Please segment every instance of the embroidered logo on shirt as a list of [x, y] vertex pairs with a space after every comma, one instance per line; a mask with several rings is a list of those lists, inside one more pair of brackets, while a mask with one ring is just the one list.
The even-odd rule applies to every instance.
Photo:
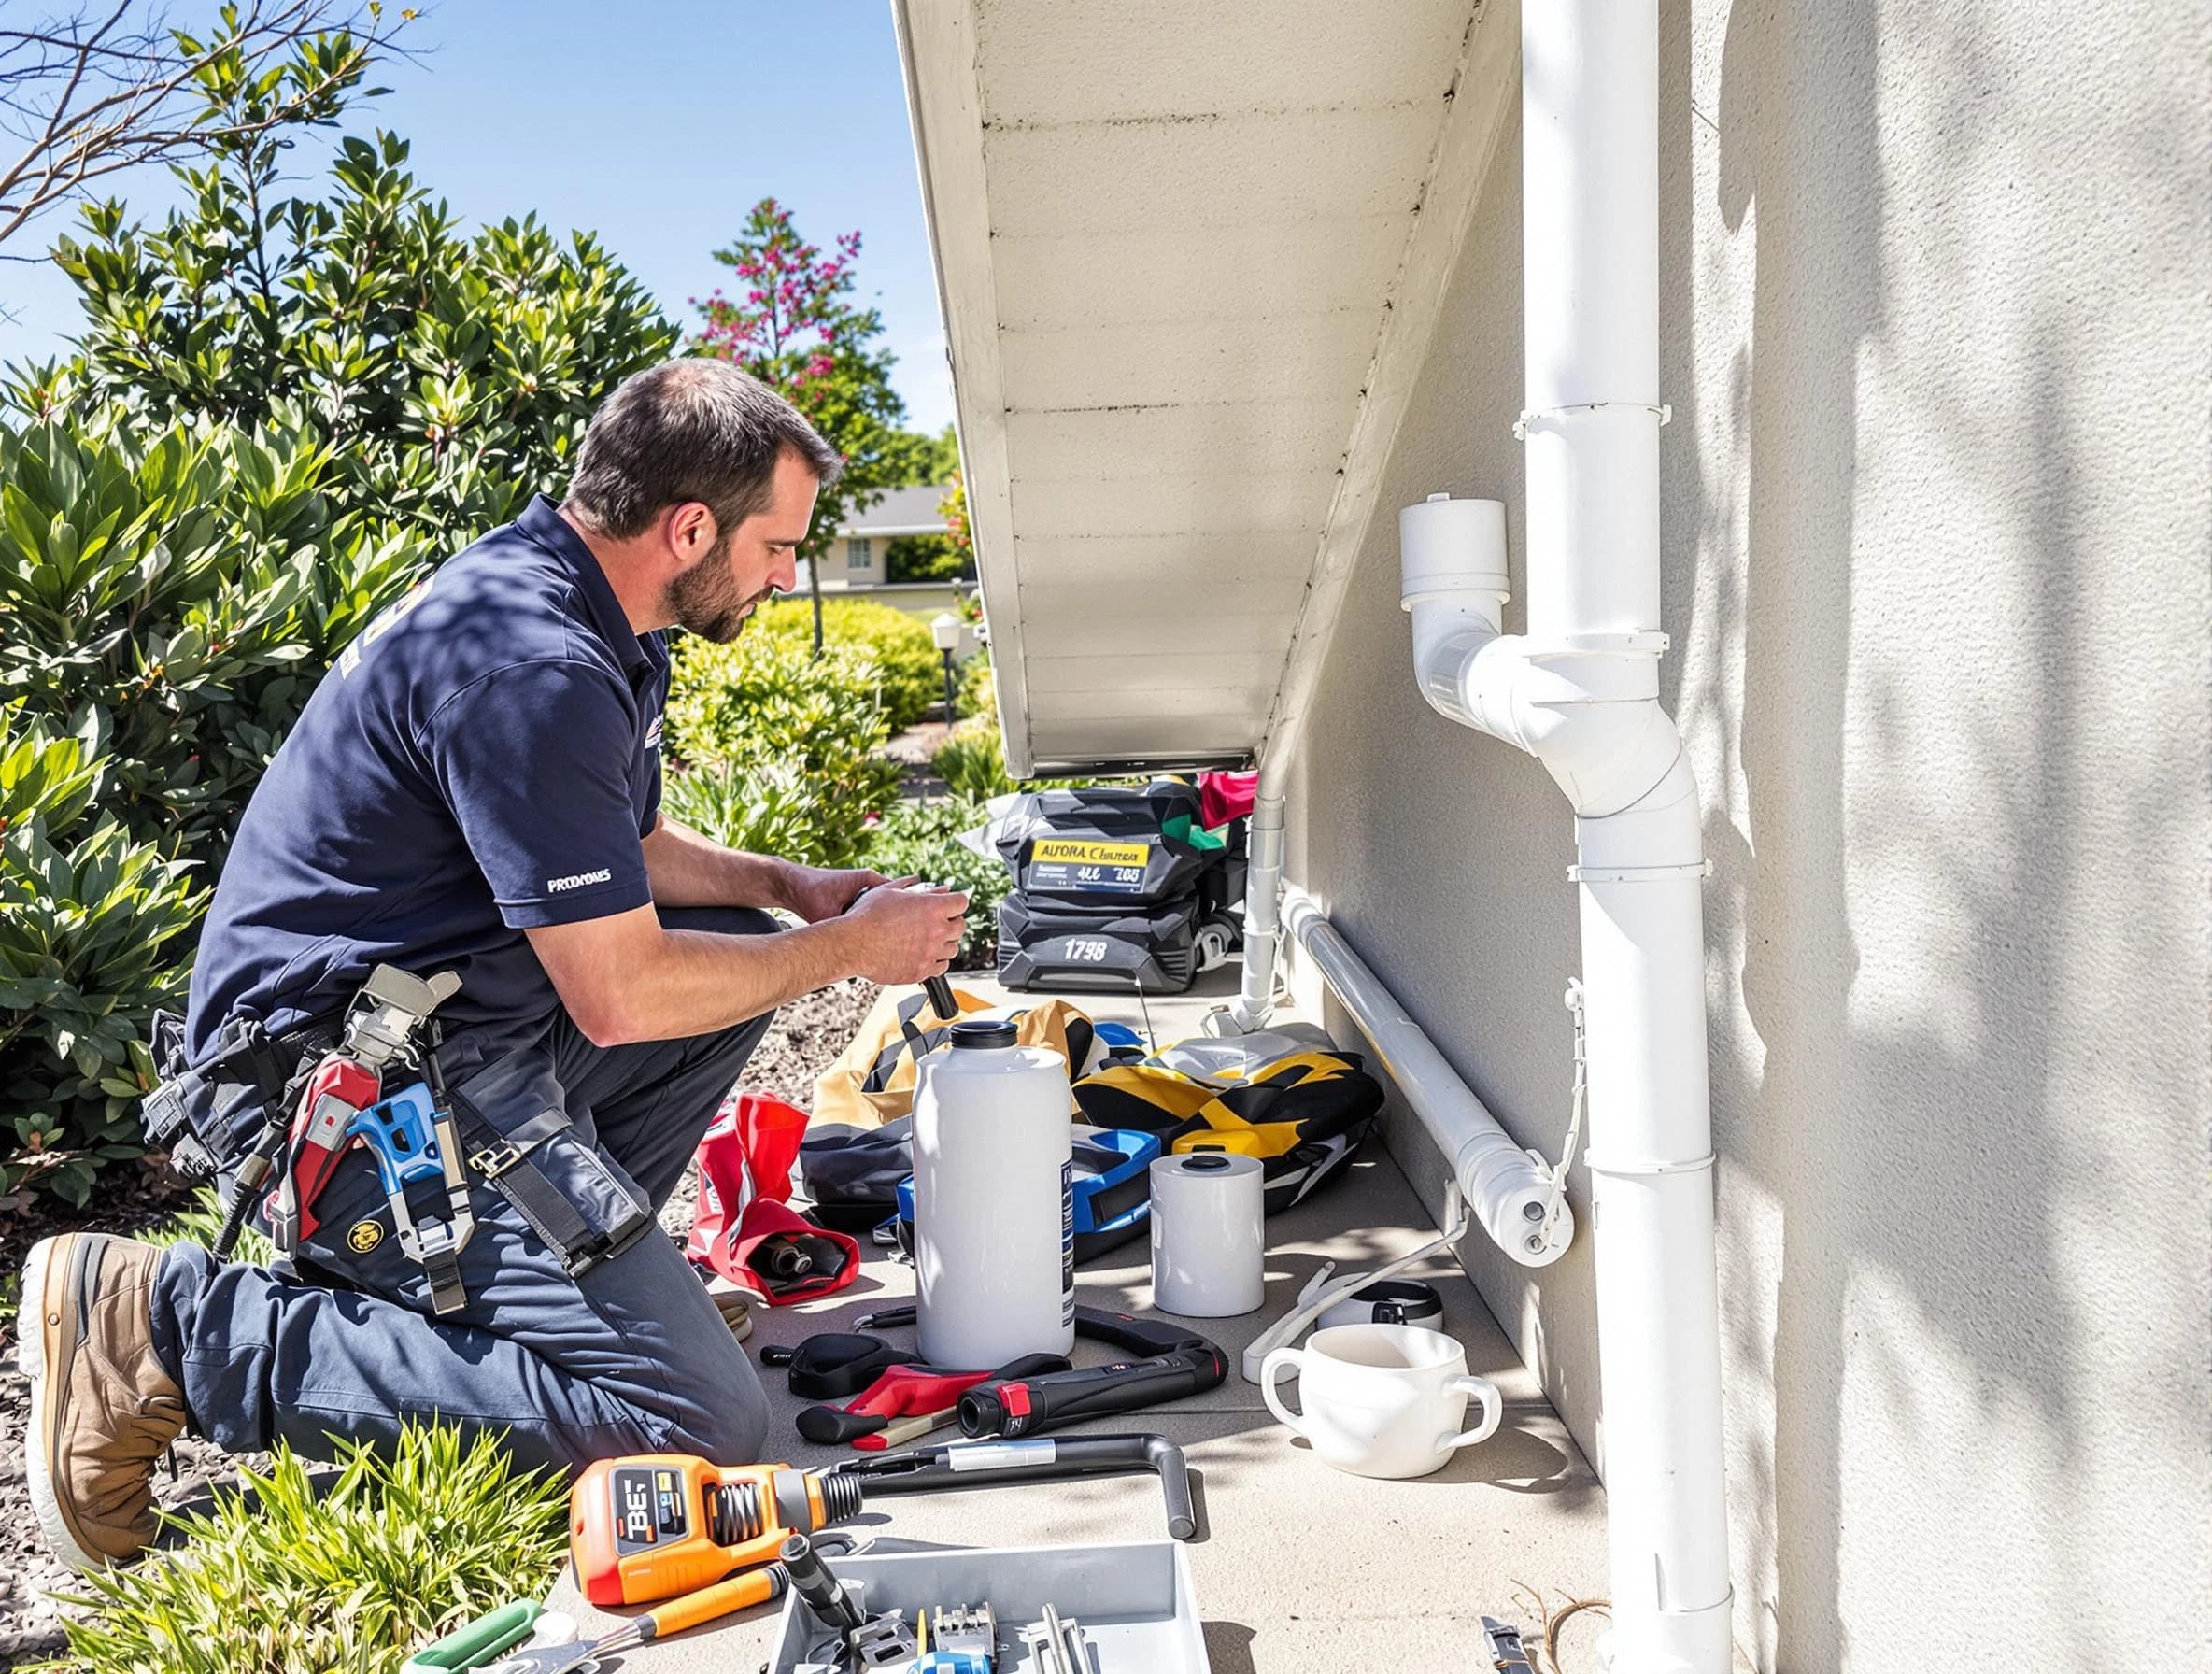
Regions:
[[611, 868], [594, 871], [548, 880], [546, 886], [548, 893], [556, 893], [611, 881]]

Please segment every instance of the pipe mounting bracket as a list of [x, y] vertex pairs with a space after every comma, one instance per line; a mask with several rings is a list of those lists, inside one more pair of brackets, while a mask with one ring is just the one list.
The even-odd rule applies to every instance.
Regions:
[[1623, 1176], [1640, 1176], [1687, 1173], [1709, 1170], [1714, 1167], [1718, 1154], [1709, 1151], [1698, 1158], [1670, 1159], [1617, 1157], [1611, 1153], [1590, 1149], [1583, 1153], [1584, 1166], [1593, 1172]]
[[1565, 872], [1569, 882], [1579, 884], [1666, 882], [1692, 875], [1701, 879], [1713, 875], [1714, 864], [1709, 857], [1692, 863], [1641, 867], [1595, 867], [1570, 865]]
[[1671, 404], [1617, 401], [1596, 402], [1569, 404], [1544, 409], [1524, 409], [1518, 415], [1511, 427], [1515, 439], [1525, 442], [1529, 430], [1550, 419], [1619, 408], [1653, 414], [1662, 427], [1671, 422]]

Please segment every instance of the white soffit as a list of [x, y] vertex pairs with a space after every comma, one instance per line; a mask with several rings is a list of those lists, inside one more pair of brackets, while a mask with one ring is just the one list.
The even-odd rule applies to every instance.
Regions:
[[1283, 689], [1293, 639], [1326, 633], [1480, 181], [1510, 95], [1518, 15], [1470, 0], [1142, 1], [1107, 6], [1059, 0], [893, 0], [953, 365], [970, 505], [1012, 769], [1248, 758], [1278, 713], [1306, 695]]

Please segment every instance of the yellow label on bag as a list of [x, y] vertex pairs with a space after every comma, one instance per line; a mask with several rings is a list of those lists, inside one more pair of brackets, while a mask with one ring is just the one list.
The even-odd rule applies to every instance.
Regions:
[[1062, 862], [1095, 865], [1144, 866], [1149, 859], [1150, 844], [1143, 843], [1120, 843], [1066, 839], [1039, 839], [1034, 844], [1030, 859], [1037, 862]]

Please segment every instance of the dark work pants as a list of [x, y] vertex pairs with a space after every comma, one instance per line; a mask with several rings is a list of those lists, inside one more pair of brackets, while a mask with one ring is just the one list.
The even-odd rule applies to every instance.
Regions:
[[[329, 1436], [389, 1444], [404, 1418], [446, 1420], [504, 1436], [519, 1464], [571, 1468], [625, 1452], [693, 1452], [728, 1464], [759, 1458], [767, 1408], [754, 1370], [680, 1249], [658, 1229], [574, 1278], [499, 1189], [473, 1181], [474, 1235], [461, 1259], [468, 1303], [458, 1314], [433, 1316], [420, 1269], [402, 1252], [372, 1158], [351, 1150], [314, 1207], [321, 1227], [279, 1270], [218, 1262], [201, 1246], [180, 1243], [163, 1260], [153, 1294], [154, 1351], [181, 1385], [194, 1429], [232, 1452], [265, 1448], [279, 1439], [308, 1456], [330, 1457]], [[560, 1013], [541, 1038], [519, 1047], [460, 1034], [440, 1057], [455, 1092], [502, 1132], [563, 1107], [571, 1124], [560, 1142], [532, 1153], [548, 1178], [585, 1203], [628, 1190], [657, 1213], [674, 1189], [702, 1134], [770, 1024], [766, 1015], [708, 1036], [598, 1049]], [[776, 928], [767, 914], [739, 908], [664, 911], [672, 928], [758, 934]], [[418, 1220], [444, 1215], [444, 1191], [423, 1187], [409, 1196]], [[248, 1088], [217, 1088], [217, 1104], [251, 1096]]]

